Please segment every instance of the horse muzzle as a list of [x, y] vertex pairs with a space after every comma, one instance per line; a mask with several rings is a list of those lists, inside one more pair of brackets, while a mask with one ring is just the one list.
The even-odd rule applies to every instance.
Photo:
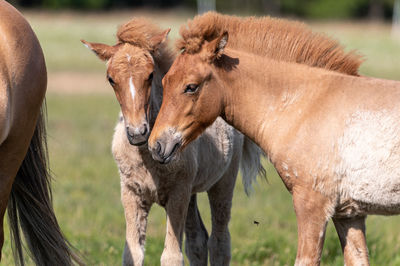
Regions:
[[144, 123], [144, 124], [138, 127], [134, 127], [130, 125], [129, 124], [126, 128], [126, 132], [128, 140], [131, 145], [139, 146], [144, 145], [147, 141], [149, 137], [150, 133], [149, 128], [147, 123]]
[[154, 143], [156, 144], [152, 147], [149, 147], [149, 149], [152, 154], [153, 159], [161, 163], [162, 164], [166, 164], [168, 163], [174, 158], [178, 151], [181, 146], [181, 138], [177, 137], [169, 136], [166, 135], [168, 134], [163, 134], [163, 136]]

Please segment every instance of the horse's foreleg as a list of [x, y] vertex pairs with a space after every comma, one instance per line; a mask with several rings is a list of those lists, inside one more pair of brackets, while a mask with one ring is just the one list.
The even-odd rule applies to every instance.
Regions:
[[230, 220], [232, 203], [233, 192], [236, 179], [236, 172], [235, 173], [229, 172], [217, 183], [208, 191], [208, 195], [211, 209], [212, 223], [212, 230], [208, 244], [211, 265], [229, 265], [231, 257], [231, 253], [230, 252], [231, 248], [230, 235], [228, 225]]
[[345, 266], [358, 265], [369, 265], [368, 252], [365, 236], [365, 217], [356, 217], [354, 218], [344, 218], [346, 219], [333, 218], [333, 221], [340, 240], [344, 256]]
[[146, 233], [147, 219], [150, 206], [144, 204], [141, 198], [135, 194], [122, 184], [121, 197], [124, 209], [125, 214], [126, 226], [126, 240], [124, 252], [123, 257], [123, 265], [140, 265], [140, 266], [144, 264], [144, 249]]
[[207, 246], [208, 238], [208, 234], [206, 229], [202, 221], [197, 205], [197, 195], [195, 194], [191, 196], [191, 197], [188, 209], [185, 227], [186, 240], [185, 247], [185, 251], [190, 263], [190, 265], [195, 266], [207, 265], [208, 257]]
[[184, 187], [179, 187], [179, 190], [171, 191], [169, 194], [169, 198], [166, 205], [167, 219], [167, 226], [165, 242], [164, 249], [161, 258], [161, 266], [180, 266], [184, 264], [184, 260], [182, 252], [182, 242], [183, 234], [188, 207], [190, 199], [190, 194], [189, 189], [185, 189]]
[[293, 197], [294, 207], [297, 219], [298, 229], [298, 247], [296, 261], [295, 265], [299, 266], [302, 265], [319, 265], [324, 241], [327, 222], [331, 217], [334, 207], [330, 200], [314, 190], [306, 188], [299, 188], [295, 187], [293, 191]]

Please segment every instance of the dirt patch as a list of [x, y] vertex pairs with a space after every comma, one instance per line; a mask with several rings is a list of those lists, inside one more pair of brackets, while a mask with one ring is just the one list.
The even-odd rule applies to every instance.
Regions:
[[106, 80], [104, 73], [91, 72], [87, 73], [83, 72], [74, 72], [48, 72], [48, 87], [47, 91], [50, 93], [57, 93], [80, 94], [90, 94], [94, 93], [99, 94], [114, 94], [113, 90]]

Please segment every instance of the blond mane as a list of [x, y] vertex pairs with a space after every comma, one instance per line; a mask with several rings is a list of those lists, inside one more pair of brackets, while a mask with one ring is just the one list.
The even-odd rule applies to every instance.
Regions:
[[168, 40], [160, 44], [160, 45], [156, 50], [152, 45], [151, 39], [155, 36], [162, 34], [165, 31], [149, 20], [145, 18], [134, 18], [129, 21], [118, 28], [117, 35], [117, 40], [119, 44], [129, 44], [146, 50], [150, 52], [153, 56], [156, 61], [160, 64], [160, 68], [168, 70], [172, 62], [175, 57], [175, 54], [169, 46]]
[[226, 30], [229, 34], [229, 39], [227, 47], [257, 54], [269, 57], [273, 59], [304, 64], [315, 67], [328, 69], [351, 75], [358, 75], [358, 71], [359, 67], [363, 61], [360, 56], [353, 51], [349, 52], [345, 52], [343, 47], [339, 42], [328, 37], [323, 34], [312, 32], [307, 26], [302, 23], [269, 17], [255, 18], [257, 17], [242, 18], [234, 16], [223, 15], [213, 12], [209, 12], [203, 15], [197, 16], [192, 20], [189, 20], [187, 24], [182, 26], [180, 30], [181, 39], [177, 40], [177, 48], [188, 53], [194, 53], [199, 52], [204, 41], [210, 41], [221, 35]]
[[129, 21], [118, 28], [117, 34], [117, 38], [119, 43], [128, 43], [151, 51], [150, 40], [152, 37], [157, 35], [162, 34], [163, 30], [153, 23], [147, 19], [143, 18], [134, 18]]

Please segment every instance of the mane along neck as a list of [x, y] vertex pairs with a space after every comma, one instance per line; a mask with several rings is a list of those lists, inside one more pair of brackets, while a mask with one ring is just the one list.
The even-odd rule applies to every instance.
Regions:
[[184, 49], [187, 53], [197, 53], [204, 41], [210, 41], [221, 35], [226, 30], [229, 34], [229, 39], [227, 47], [269, 57], [273, 59], [304, 64], [315, 67], [328, 69], [351, 75], [358, 75], [358, 70], [362, 60], [354, 51], [346, 53], [343, 48], [337, 41], [327, 37], [322, 34], [313, 32], [302, 23], [267, 17], [258, 18], [254, 17], [244, 18], [219, 14], [211, 12], [196, 17], [181, 27], [180, 34], [183, 37], [177, 42], [177, 46], [180, 50]]

